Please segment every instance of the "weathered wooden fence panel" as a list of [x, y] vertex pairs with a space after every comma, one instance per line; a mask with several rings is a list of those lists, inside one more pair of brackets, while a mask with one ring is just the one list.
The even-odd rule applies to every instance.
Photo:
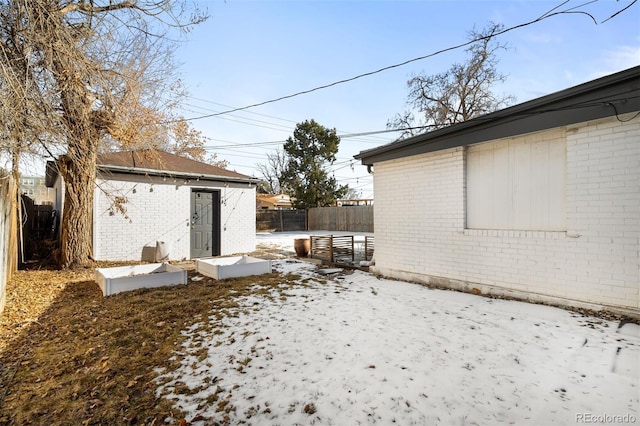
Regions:
[[29, 197], [24, 195], [21, 197], [22, 217], [22, 241], [19, 253], [21, 262], [38, 261], [46, 258], [51, 255], [52, 251], [53, 222], [55, 219], [52, 213], [54, 208], [50, 205], [38, 205]]
[[0, 170], [0, 315], [4, 309], [6, 301], [6, 285], [17, 265], [17, 244], [16, 235], [17, 221], [14, 207], [15, 187], [15, 183], [9, 174]]
[[298, 231], [303, 231], [307, 229], [306, 224], [306, 210], [258, 210], [256, 213], [256, 231], [273, 231], [277, 232]]
[[366, 206], [323, 207], [309, 209], [308, 214], [308, 222], [309, 230], [325, 230], [338, 231], [361, 232], [374, 232], [374, 219], [373, 206], [370, 205]]
[[357, 243], [353, 235], [347, 236], [323, 235], [310, 235], [310, 256], [313, 258], [327, 261], [332, 263], [345, 264], [357, 264], [362, 260], [369, 261], [373, 258], [374, 244], [374, 236], [365, 236], [364, 241], [360, 240]]

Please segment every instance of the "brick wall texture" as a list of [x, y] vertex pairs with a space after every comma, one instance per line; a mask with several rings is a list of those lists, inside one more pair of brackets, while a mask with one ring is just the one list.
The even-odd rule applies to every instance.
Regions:
[[[562, 130], [567, 146], [566, 185], [566, 232], [465, 229], [465, 149], [457, 148], [377, 163], [374, 171], [375, 205], [376, 272], [393, 277], [470, 290], [476, 288], [482, 292], [517, 296], [532, 300], [554, 301], [561, 304], [616, 307], [640, 313], [640, 119], [623, 122], [615, 118], [583, 123]], [[558, 128], [548, 132], [558, 134]]]
[[[94, 199], [94, 257], [98, 260], [141, 260], [143, 248], [147, 246], [155, 246], [157, 241], [163, 241], [168, 247], [171, 260], [190, 259], [190, 235], [191, 195], [192, 189], [219, 190], [221, 199], [221, 227], [220, 231], [221, 247], [221, 255], [227, 255], [255, 251], [255, 187], [250, 187], [246, 184], [199, 182], [193, 181], [186, 184], [181, 179], [176, 182], [145, 176], [119, 175], [109, 175], [107, 179], [99, 179]], [[113, 204], [117, 197], [122, 197], [127, 200], [122, 205], [126, 211], [121, 211]]]

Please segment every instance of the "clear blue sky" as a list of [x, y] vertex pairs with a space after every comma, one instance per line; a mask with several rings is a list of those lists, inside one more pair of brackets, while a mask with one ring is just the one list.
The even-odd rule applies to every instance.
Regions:
[[[534, 20], [562, 2], [545, 0], [523, 1], [363, 1], [271, 1], [218, 0], [199, 2], [209, 10], [210, 19], [196, 28], [179, 50], [180, 74], [190, 94], [182, 114], [190, 118], [266, 101], [359, 75], [466, 42], [469, 30], [485, 28], [491, 20], [509, 27]], [[296, 123], [312, 119], [343, 134], [385, 130], [387, 120], [404, 110], [407, 92], [406, 80], [420, 72], [429, 75], [446, 71], [453, 63], [466, 61], [467, 57], [463, 48], [323, 90], [235, 113], [192, 121], [194, 127], [210, 138], [208, 145], [220, 158], [230, 161], [229, 168], [245, 174], [260, 177], [256, 164], [266, 162], [265, 156], [281, 146], [292, 133]], [[570, 0], [561, 9], [576, 7], [593, 15], [598, 25], [582, 13], [556, 16], [500, 36], [498, 40], [509, 45], [509, 50], [499, 52], [499, 70], [508, 76], [506, 82], [494, 88], [494, 92], [514, 95], [519, 103], [640, 64], [640, 2], [607, 22], [601, 23], [633, 0], [601, 0], [594, 2]], [[358, 190], [363, 198], [373, 197], [372, 178], [353, 157], [358, 152], [393, 141], [396, 133], [342, 138], [334, 174], [340, 182]], [[268, 145], [247, 145], [263, 142], [275, 142]]]

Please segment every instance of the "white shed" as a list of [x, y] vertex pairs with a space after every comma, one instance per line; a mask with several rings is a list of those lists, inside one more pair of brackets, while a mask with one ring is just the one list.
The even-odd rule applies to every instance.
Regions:
[[359, 153], [356, 157], [374, 173], [375, 266], [371, 269], [382, 275], [444, 287], [564, 305], [614, 310], [640, 317], [640, 66], [468, 121]]
[[[255, 250], [255, 198], [257, 179], [231, 171], [164, 152], [125, 151], [99, 155], [98, 160], [93, 213], [93, 255], [96, 260], [153, 260], [158, 241], [168, 253], [168, 260], [179, 260], [250, 252]], [[64, 200], [64, 185], [61, 179], [53, 173], [49, 178], [56, 188], [56, 210], [62, 213]]]

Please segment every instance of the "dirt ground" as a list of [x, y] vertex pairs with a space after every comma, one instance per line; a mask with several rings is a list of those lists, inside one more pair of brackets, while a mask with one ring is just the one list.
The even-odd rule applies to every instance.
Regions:
[[[183, 413], [174, 411], [168, 402], [155, 397], [154, 368], [170, 366], [172, 355], [179, 352], [184, 339], [180, 331], [211, 314], [233, 307], [229, 294], [240, 295], [256, 291], [255, 284], [259, 283], [264, 289], [292, 282], [297, 277], [274, 274], [217, 281], [206, 278], [195, 282], [192, 262], [180, 265], [188, 270], [189, 284], [149, 290], [141, 289], [104, 298], [94, 279], [94, 269], [67, 271], [36, 269], [17, 272], [8, 284], [7, 305], [0, 318], [0, 425], [75, 425], [164, 424], [166, 418], [178, 419], [175, 424], [188, 425], [190, 419], [183, 419]], [[264, 251], [256, 254], [278, 258], [287, 257], [292, 253], [268, 253]]]

